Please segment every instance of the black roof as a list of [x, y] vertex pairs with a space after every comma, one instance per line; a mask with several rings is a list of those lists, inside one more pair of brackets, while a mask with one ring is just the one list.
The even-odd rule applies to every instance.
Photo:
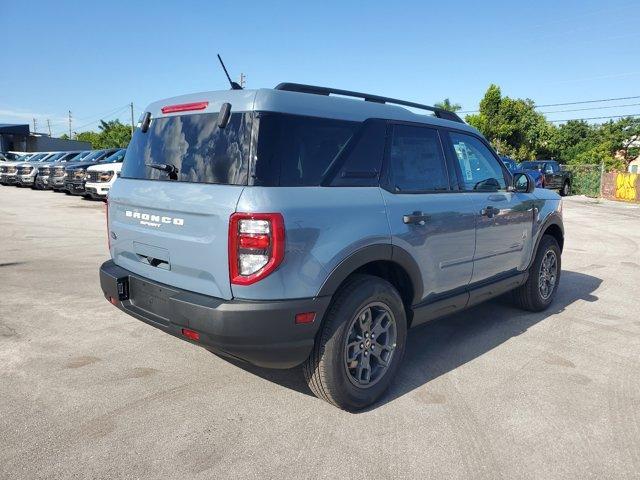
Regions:
[[0, 124], [0, 134], [7, 134], [24, 135], [28, 136], [30, 133], [29, 124]]

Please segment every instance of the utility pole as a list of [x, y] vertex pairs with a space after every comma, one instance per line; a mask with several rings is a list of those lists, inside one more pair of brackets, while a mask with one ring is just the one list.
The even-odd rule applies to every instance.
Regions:
[[72, 113], [69, 109], [68, 114], [69, 133], [69, 139], [72, 139]]
[[37, 123], [36, 118], [33, 118], [33, 130], [35, 134], [37, 131]]
[[131, 115], [131, 133], [132, 137], [134, 133], [134, 127], [135, 129], [134, 122], [134, 111], [133, 102], [130, 103]]
[[47, 125], [50, 138], [52, 135], [51, 130], [50, 121], [51, 120], [47, 119]]
[[246, 81], [246, 77], [242, 72], [240, 75], [239, 85], [243, 88], [245, 87]]

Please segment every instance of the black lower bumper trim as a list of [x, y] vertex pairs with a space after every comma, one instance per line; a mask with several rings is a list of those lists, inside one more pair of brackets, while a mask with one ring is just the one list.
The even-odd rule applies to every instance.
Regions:
[[[100, 282], [105, 297], [113, 304], [130, 315], [168, 333], [188, 341], [182, 334], [183, 327], [200, 333], [198, 344], [214, 352], [240, 359], [261, 367], [276, 368], [290, 368], [301, 364], [309, 355], [313, 346], [315, 337], [331, 297], [270, 301], [225, 300], [179, 289], [146, 279], [118, 266], [111, 260], [104, 263], [100, 269]], [[294, 320], [296, 313], [316, 312], [316, 320], [310, 324], [295, 324]], [[123, 294], [125, 282], [127, 293]]]

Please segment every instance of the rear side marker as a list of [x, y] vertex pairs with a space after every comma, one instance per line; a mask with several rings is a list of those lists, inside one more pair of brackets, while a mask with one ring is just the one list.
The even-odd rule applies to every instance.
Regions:
[[316, 316], [315, 312], [307, 312], [303, 313], [299, 313], [295, 315], [295, 324], [309, 324], [314, 322]]
[[200, 334], [197, 332], [190, 329], [183, 328], [182, 331], [182, 335], [191, 340], [195, 341], [199, 341], [200, 339]]

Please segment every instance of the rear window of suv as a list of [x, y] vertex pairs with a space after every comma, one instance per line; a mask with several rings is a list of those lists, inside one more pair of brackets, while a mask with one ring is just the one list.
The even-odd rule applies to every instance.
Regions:
[[[175, 181], [199, 183], [246, 185], [247, 177], [252, 115], [248, 113], [233, 113], [226, 127], [222, 129], [217, 126], [218, 113], [182, 115], [153, 119], [147, 132], [137, 129], [127, 150], [121, 174], [122, 178]], [[148, 165], [169, 166], [175, 173], [170, 176], [167, 172]]]

